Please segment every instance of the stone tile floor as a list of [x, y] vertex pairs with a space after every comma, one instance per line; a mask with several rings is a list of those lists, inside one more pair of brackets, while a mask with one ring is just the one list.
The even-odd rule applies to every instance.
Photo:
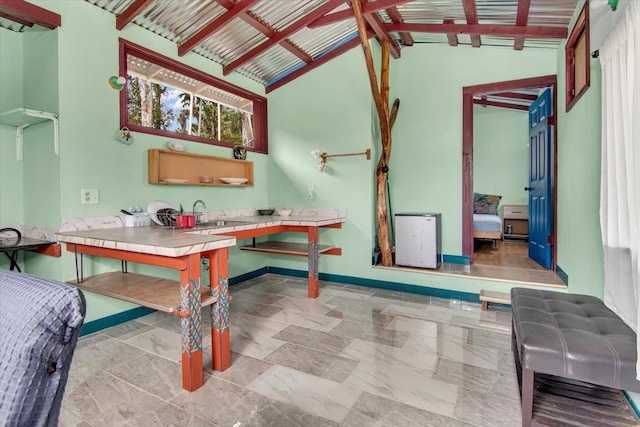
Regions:
[[[306, 279], [269, 274], [231, 287], [230, 317], [232, 344], [232, 367], [223, 372], [211, 371], [211, 339], [205, 332], [205, 385], [191, 394], [181, 389], [179, 319], [162, 313], [155, 313], [81, 338], [76, 350], [62, 406], [60, 426], [359, 426], [520, 426], [520, 411], [517, 380], [510, 345], [510, 310], [498, 307], [482, 313], [480, 304], [321, 281], [320, 297], [314, 300], [307, 299]], [[209, 320], [204, 327], [206, 333], [210, 327]]]

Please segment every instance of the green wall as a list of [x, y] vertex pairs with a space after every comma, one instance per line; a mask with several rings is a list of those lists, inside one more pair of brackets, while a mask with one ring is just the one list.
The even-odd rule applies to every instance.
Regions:
[[473, 177], [474, 191], [480, 193], [502, 195], [500, 207], [511, 204], [520, 205], [528, 205], [527, 193], [524, 189], [528, 184], [528, 113], [524, 111], [492, 107], [485, 107], [476, 105], [473, 110], [474, 118]]
[[[63, 16], [63, 26], [56, 31], [58, 112], [60, 116], [59, 209], [60, 219], [110, 215], [133, 203], [143, 206], [157, 198], [188, 207], [197, 199], [205, 200], [209, 209], [241, 208], [265, 206], [347, 208], [349, 218], [341, 230], [322, 230], [321, 242], [342, 246], [344, 255], [321, 257], [320, 272], [478, 293], [479, 289], [506, 290], [505, 283], [374, 268], [370, 267], [374, 235], [374, 172], [377, 156], [368, 161], [362, 156], [330, 159], [327, 173], [318, 172], [310, 152], [315, 148], [332, 153], [358, 152], [379, 147], [376, 113], [371, 98], [362, 49], [356, 48], [269, 94], [269, 156], [250, 153], [248, 159], [254, 161], [255, 184], [254, 188], [213, 188], [156, 186], [147, 184], [146, 150], [165, 146], [166, 139], [137, 133], [131, 147], [118, 143], [112, 138], [119, 125], [117, 92], [109, 87], [107, 78], [118, 73], [118, 40], [119, 36], [222, 78], [221, 67], [193, 53], [179, 59], [175, 44], [131, 24], [118, 33], [113, 15], [85, 2], [39, 2], [43, 6]], [[564, 105], [564, 50], [527, 49], [523, 51], [485, 46], [478, 50], [464, 46], [417, 45], [403, 50], [401, 60], [391, 60], [390, 98], [402, 100], [393, 134], [390, 181], [393, 212], [420, 211], [442, 212], [444, 253], [461, 255], [461, 198], [462, 90], [464, 86], [559, 73], [559, 105]], [[598, 225], [600, 76], [594, 61], [591, 88], [568, 115], [560, 110], [558, 120], [559, 264], [570, 277], [570, 291], [602, 294], [602, 254]], [[27, 58], [24, 63], [50, 71], [49, 55], [39, 56], [21, 51], [22, 36], [2, 32], [2, 72], [21, 84], [33, 72], [5, 64], [4, 58]], [[242, 253], [233, 248], [229, 261], [231, 277], [269, 265], [305, 270], [307, 259]], [[5, 223], [9, 215], [5, 202], [7, 190], [21, 206], [36, 207], [38, 197], [8, 186], [5, 177], [22, 167], [14, 162], [13, 144], [1, 144], [0, 217]], [[89, 321], [132, 307], [112, 299], [89, 295]], [[477, 118], [477, 137], [482, 145], [499, 119], [487, 110]], [[188, 151], [230, 157], [230, 149], [185, 142]], [[72, 255], [66, 252], [58, 262], [60, 279], [67, 280], [75, 276]], [[258, 93], [264, 93], [260, 85], [235, 73], [224, 79]], [[99, 205], [80, 205], [81, 188], [99, 188]], [[120, 268], [118, 263], [98, 258], [87, 263], [86, 272]], [[518, 138], [515, 120], [504, 133], [505, 140]], [[30, 90], [11, 94], [19, 106]], [[307, 185], [315, 185], [315, 199], [307, 199]], [[506, 152], [499, 153], [497, 161], [503, 163], [510, 161]], [[14, 131], [3, 126], [0, 130], [3, 140]], [[2, 103], [11, 89], [2, 82]], [[374, 41], [374, 54], [379, 62], [379, 49]], [[132, 270], [147, 271], [148, 267], [132, 266]], [[46, 36], [40, 47], [51, 42]], [[27, 41], [24, 48], [35, 49]], [[157, 274], [173, 274], [163, 270]]]
[[[375, 225], [372, 206], [374, 202], [374, 168], [378, 157], [369, 162], [357, 157], [340, 160], [329, 159], [330, 172], [321, 175], [313, 169], [316, 162], [308, 153], [315, 148], [331, 152], [361, 151], [367, 147], [378, 148], [377, 117], [373, 108], [362, 50], [358, 48], [270, 93], [270, 201], [278, 204], [348, 208], [348, 220], [342, 230], [326, 230], [321, 237], [321, 243], [328, 242], [344, 248], [341, 257], [320, 257], [320, 272], [474, 292], [483, 289], [505, 290], [505, 284], [455, 277], [372, 268], [371, 261]], [[399, 98], [402, 104], [393, 130], [393, 146], [390, 167], [390, 183], [393, 212], [441, 212], [443, 216], [443, 249], [445, 254], [461, 255], [461, 204], [462, 88], [469, 85], [551, 74], [556, 71], [556, 51], [544, 50], [515, 51], [484, 46], [480, 49], [431, 45], [416, 45], [403, 50], [401, 60], [391, 60], [390, 99]], [[508, 123], [502, 141], [526, 138], [526, 113], [521, 131], [515, 123]], [[305, 270], [307, 261], [272, 256], [271, 265]], [[481, 134], [488, 137], [494, 124], [491, 118], [483, 117], [480, 121]], [[306, 199], [306, 184], [314, 181], [318, 195], [317, 199], [311, 202]], [[500, 152], [497, 162], [512, 162], [512, 154]], [[281, 189], [293, 187], [294, 191], [283, 193]], [[510, 66], [497, 68], [492, 64], [508, 64]], [[514, 190], [510, 190], [513, 200], [518, 200]]]
[[[0, 125], [0, 226], [18, 225], [22, 223], [23, 207], [23, 187], [22, 176], [23, 164], [16, 162], [15, 142], [16, 138], [15, 128], [7, 126]], [[8, 111], [23, 106], [23, 87], [22, 65], [23, 59], [22, 36], [15, 32], [0, 28], [0, 112]], [[6, 263], [3, 256], [0, 262], [0, 268], [5, 268]]]
[[[85, 2], [42, 2], [35, 3], [61, 15], [63, 19], [63, 26], [45, 36], [46, 42], [36, 43], [28, 35], [11, 33], [10, 38], [22, 40], [10, 44], [9, 52], [5, 53], [4, 44], [2, 55], [25, 56], [25, 68], [14, 67], [6, 73], [15, 81], [40, 77], [43, 87], [32, 86], [23, 90], [21, 96], [31, 99], [44, 92], [59, 92], [60, 142], [59, 177], [43, 179], [44, 171], [29, 178], [29, 188], [15, 193], [25, 194], [22, 204], [35, 212], [24, 213], [16, 219], [18, 224], [46, 209], [41, 202], [59, 189], [58, 228], [61, 219], [113, 215], [133, 203], [143, 206], [154, 200], [164, 200], [175, 205], [183, 204], [188, 210], [196, 199], [203, 199], [209, 209], [244, 208], [268, 205], [267, 192], [267, 156], [249, 153], [248, 159], [254, 162], [254, 188], [160, 186], [147, 184], [147, 149], [163, 148], [168, 139], [134, 133], [134, 142], [130, 147], [119, 143], [113, 137], [119, 126], [119, 111], [118, 92], [109, 87], [108, 78], [118, 73], [118, 41], [121, 37], [222, 78], [221, 67], [193, 53], [179, 59], [175, 44], [131, 24], [122, 31], [115, 30], [115, 16]], [[268, 259], [264, 256], [242, 252], [233, 247], [229, 264], [230, 277], [264, 267]], [[89, 294], [87, 321], [96, 319], [133, 307], [120, 301]], [[74, 257], [66, 251], [61, 259], [48, 259], [55, 261], [58, 271], [48, 270], [42, 275], [60, 280], [69, 280], [75, 277]], [[231, 149], [184, 142], [189, 152], [232, 157]], [[119, 262], [102, 259], [85, 261], [85, 273], [90, 273], [119, 268]], [[235, 73], [224, 80], [264, 95], [262, 86]], [[98, 188], [100, 203], [96, 205], [81, 205], [79, 192], [83, 188]], [[171, 277], [172, 271], [131, 264], [130, 271], [150, 272]], [[46, 156], [54, 144], [46, 129], [42, 129], [46, 142], [37, 153]], [[2, 164], [15, 162], [13, 143], [8, 151], [3, 141]], [[38, 190], [37, 181], [54, 191], [46, 194], [32, 193], [31, 189]], [[2, 135], [15, 133], [14, 129], [2, 126]], [[28, 263], [42, 270], [33, 256]], [[39, 51], [47, 44], [52, 48], [50, 53]], [[34, 161], [47, 163], [46, 158], [38, 159], [31, 157]], [[8, 187], [2, 179], [2, 195]], [[50, 37], [55, 34], [57, 41], [51, 45]], [[7, 150], [14, 160], [4, 157]], [[53, 58], [58, 62], [51, 70]], [[38, 219], [46, 222], [48, 217]], [[55, 108], [49, 105], [40, 108]]]

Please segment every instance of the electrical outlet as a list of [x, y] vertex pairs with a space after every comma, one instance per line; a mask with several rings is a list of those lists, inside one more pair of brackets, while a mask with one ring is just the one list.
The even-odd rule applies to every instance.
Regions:
[[81, 203], [84, 204], [99, 204], [99, 194], [98, 189], [82, 189], [81, 192]]
[[315, 193], [315, 185], [313, 184], [308, 184], [307, 190], [308, 192], [308, 198], [311, 200], [313, 200]]

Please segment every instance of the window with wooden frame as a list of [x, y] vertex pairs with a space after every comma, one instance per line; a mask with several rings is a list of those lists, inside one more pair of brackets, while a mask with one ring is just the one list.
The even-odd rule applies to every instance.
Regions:
[[120, 38], [120, 76], [126, 76], [126, 85], [120, 94], [120, 125], [134, 131], [172, 138], [230, 147], [240, 145], [251, 151], [268, 153], [267, 132], [267, 99], [258, 95]]
[[589, 6], [588, 1], [586, 1], [571, 32], [565, 48], [566, 98], [566, 111], [568, 112], [590, 86], [590, 70], [589, 17]]

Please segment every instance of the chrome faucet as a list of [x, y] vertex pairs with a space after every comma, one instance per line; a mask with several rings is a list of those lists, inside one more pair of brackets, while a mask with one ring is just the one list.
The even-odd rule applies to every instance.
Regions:
[[[194, 216], [195, 216], [195, 222], [198, 223], [202, 222], [206, 222], [206, 213], [204, 212], [197, 212], [196, 209], [199, 203], [200, 204], [201, 204], [203, 209], [206, 209], [207, 207], [204, 201], [200, 200], [196, 200], [193, 205], [192, 211]], [[202, 219], [205, 218], [204, 220]]]

